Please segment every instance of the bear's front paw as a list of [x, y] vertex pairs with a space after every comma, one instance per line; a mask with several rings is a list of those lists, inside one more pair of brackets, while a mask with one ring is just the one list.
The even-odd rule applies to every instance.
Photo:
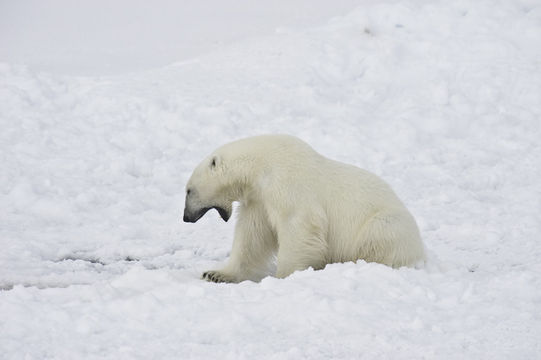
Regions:
[[232, 283], [236, 282], [235, 279], [231, 276], [223, 273], [219, 271], [213, 271], [207, 271], [203, 273], [201, 278], [204, 280], [211, 282], [220, 283]]

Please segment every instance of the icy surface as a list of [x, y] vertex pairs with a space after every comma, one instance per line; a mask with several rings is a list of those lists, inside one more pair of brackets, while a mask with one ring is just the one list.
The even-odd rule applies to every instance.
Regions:
[[[142, 72], [112, 76], [79, 77], [47, 73], [7, 62], [0, 65], [0, 246], [0, 357], [8, 359], [152, 359], [304, 359], [356, 358], [525, 359], [541, 358], [541, 5], [538, 1], [366, 1], [343, 17], [335, 17], [308, 28], [286, 28], [239, 40], [188, 60]], [[260, 133], [287, 133], [299, 136], [324, 155], [371, 170], [389, 182], [416, 217], [431, 258], [424, 269], [395, 269], [363, 262], [331, 265], [321, 271], [306, 270], [283, 280], [268, 277], [260, 283], [212, 284], [198, 280], [201, 272], [221, 265], [230, 251], [234, 220], [224, 224], [214, 211], [195, 224], [181, 223], [185, 182], [200, 159], [222, 143]]]

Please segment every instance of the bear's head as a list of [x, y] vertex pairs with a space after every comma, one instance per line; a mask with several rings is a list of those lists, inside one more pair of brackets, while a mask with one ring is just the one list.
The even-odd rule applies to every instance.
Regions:
[[183, 221], [196, 223], [209, 209], [216, 209], [224, 221], [228, 221], [232, 212], [232, 202], [234, 201], [229, 194], [230, 191], [229, 186], [226, 166], [218, 154], [213, 154], [204, 160], [197, 166], [189, 180], [186, 187], [186, 193]]
[[246, 201], [258, 192], [258, 187], [261, 182], [261, 176], [269, 173], [269, 153], [277, 152], [276, 148], [285, 140], [272, 136], [259, 136], [239, 140], [223, 145], [202, 161], [194, 170], [186, 186], [186, 197], [183, 221], [188, 222], [197, 222], [209, 209], [216, 209], [224, 221], [228, 221], [232, 213], [232, 202], [237, 201]]
[[226, 147], [222, 147], [206, 158], [195, 168], [186, 186], [186, 193], [184, 215], [183, 220], [186, 222], [196, 222], [211, 209], [216, 209], [223, 220], [228, 221], [232, 213], [232, 202], [239, 200], [246, 178], [244, 168], [243, 160], [246, 156], [239, 156], [238, 152], [231, 146]]

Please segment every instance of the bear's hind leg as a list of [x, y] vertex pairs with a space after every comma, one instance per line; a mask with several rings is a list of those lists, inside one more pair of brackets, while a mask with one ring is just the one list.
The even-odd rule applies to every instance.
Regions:
[[396, 268], [403, 266], [412, 266], [424, 259], [424, 248], [420, 236], [418, 228], [414, 219], [408, 212], [400, 209], [389, 209], [378, 213], [369, 220], [363, 227], [361, 234], [360, 258], [370, 262], [378, 262]]

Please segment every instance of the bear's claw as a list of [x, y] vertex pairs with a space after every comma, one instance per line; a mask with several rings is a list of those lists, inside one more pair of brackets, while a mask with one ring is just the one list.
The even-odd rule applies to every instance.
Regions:
[[227, 275], [218, 271], [207, 271], [202, 274], [201, 279], [211, 282], [220, 283], [230, 283], [234, 282], [234, 279]]

